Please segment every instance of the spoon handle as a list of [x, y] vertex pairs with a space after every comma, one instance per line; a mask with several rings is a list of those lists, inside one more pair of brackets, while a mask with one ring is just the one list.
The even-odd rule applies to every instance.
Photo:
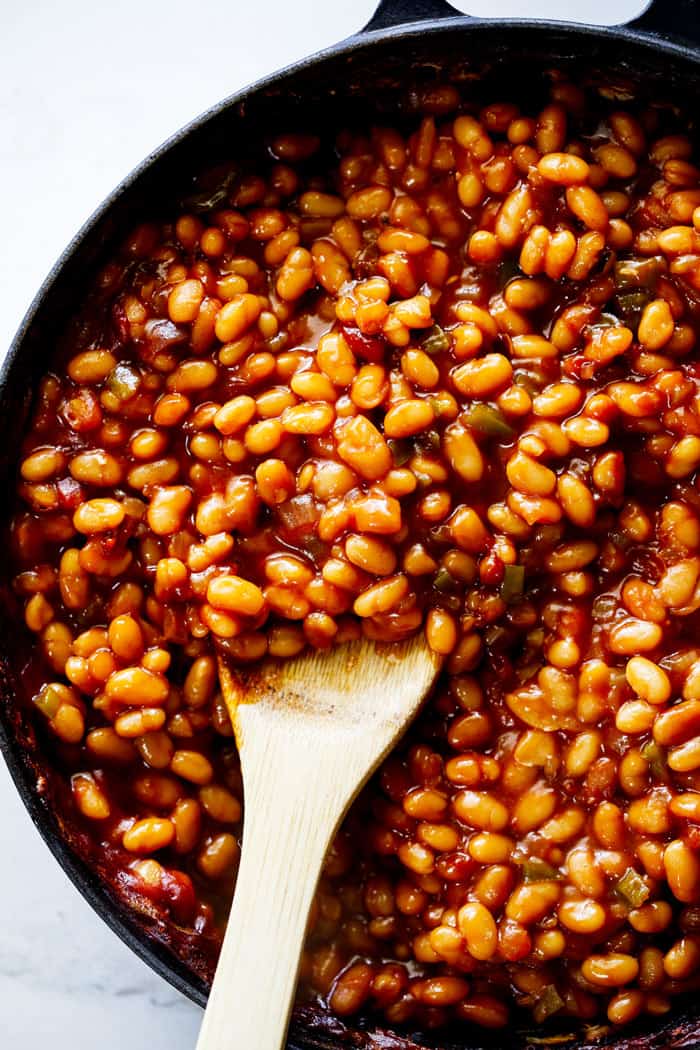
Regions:
[[308, 916], [326, 850], [348, 801], [345, 779], [327, 756], [319, 753], [318, 740], [303, 742], [289, 725], [290, 732], [270, 732], [270, 725], [255, 727], [255, 704], [241, 711], [245, 805], [244, 842], [235, 896], [221, 953], [196, 1050], [277, 1050], [284, 1046]]

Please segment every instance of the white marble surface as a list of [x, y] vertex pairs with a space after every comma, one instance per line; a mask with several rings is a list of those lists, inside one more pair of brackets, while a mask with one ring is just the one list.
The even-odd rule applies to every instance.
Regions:
[[[349, 35], [368, 19], [376, 0], [260, 0], [250, 3], [239, 0], [121, 0], [117, 3], [96, 3], [85, 0], [26, 0], [21, 4], [0, 0], [0, 294], [0, 356], [8, 343], [38, 285], [66, 242], [109, 190], [155, 145], [207, 106], [263, 74]], [[16, 797], [4, 763], [0, 764], [0, 1047], [16, 1050], [87, 1050], [98, 1044], [101, 1050], [190, 1050], [195, 1044], [200, 1012], [132, 955], [90, 910], [45, 848]], [[508, 0], [460, 0], [455, 6], [477, 15], [558, 17], [565, 7], [570, 18], [612, 24], [634, 16], [645, 4], [639, 0]]]

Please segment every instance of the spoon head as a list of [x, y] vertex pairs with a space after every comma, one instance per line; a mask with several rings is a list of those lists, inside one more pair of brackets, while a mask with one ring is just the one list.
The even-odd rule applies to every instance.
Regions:
[[363, 639], [321, 651], [306, 652], [289, 660], [268, 660], [251, 667], [234, 667], [221, 650], [218, 657], [221, 688], [240, 748], [244, 746], [244, 726], [248, 720], [246, 714], [254, 708], [257, 722], [263, 717], [271, 723], [303, 723], [321, 733], [365, 734], [383, 751], [387, 750], [413, 719], [434, 682], [442, 663], [442, 657], [430, 651], [421, 633], [398, 643], [379, 643]]

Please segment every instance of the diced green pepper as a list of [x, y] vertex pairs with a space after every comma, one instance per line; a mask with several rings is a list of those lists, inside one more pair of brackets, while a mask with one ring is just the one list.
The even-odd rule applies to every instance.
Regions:
[[483, 637], [486, 644], [489, 649], [492, 649], [501, 641], [506, 637], [507, 633], [504, 627], [496, 624], [492, 624], [485, 628]]
[[524, 590], [525, 570], [524, 566], [515, 564], [505, 566], [503, 579], [501, 584], [500, 593], [501, 598], [507, 603], [515, 602], [521, 598]]
[[544, 628], [536, 627], [527, 632], [526, 639], [528, 649], [537, 651], [542, 649], [544, 643], [545, 633]]
[[556, 880], [562, 880], [562, 875], [560, 871], [540, 858], [535, 857], [531, 857], [523, 861], [521, 868], [524, 882], [528, 883], [533, 882]]
[[473, 406], [468, 414], [467, 421], [470, 426], [485, 436], [508, 441], [514, 437], [515, 431], [508, 423], [501, 412], [497, 407], [484, 403], [480, 403]]
[[539, 672], [543, 665], [541, 660], [539, 661], [531, 661], [517, 668], [516, 673], [516, 677], [519, 684], [525, 684], [531, 681]]
[[46, 718], [50, 720], [54, 718], [61, 704], [61, 697], [53, 686], [49, 683], [43, 687], [41, 691], [33, 698], [33, 702]]
[[635, 908], [639, 907], [647, 900], [650, 895], [650, 890], [645, 881], [639, 873], [630, 867], [618, 881], [616, 885], [617, 892], [629, 902]]
[[435, 589], [443, 593], [452, 591], [457, 588], [457, 580], [445, 567], [439, 569], [436, 573], [433, 581], [433, 585]]
[[632, 258], [619, 260], [615, 263], [614, 272], [615, 282], [618, 289], [626, 289], [653, 288], [660, 274], [665, 268], [664, 260], [658, 256], [641, 258]]
[[414, 447], [410, 441], [403, 439], [389, 439], [387, 443], [392, 455], [395, 467], [400, 467], [410, 459], [414, 451]]
[[533, 1008], [533, 1016], [536, 1022], [540, 1023], [559, 1011], [565, 1004], [554, 985], [546, 985]]
[[644, 258], [633, 258], [616, 261], [614, 273], [617, 291], [616, 304], [619, 315], [629, 327], [636, 328], [646, 305], [654, 299], [654, 290], [659, 277], [666, 267], [664, 259], [658, 256]]
[[641, 754], [649, 764], [650, 770], [654, 778], [658, 780], [666, 780], [668, 775], [668, 769], [664, 750], [653, 740], [649, 740], [641, 749]]
[[653, 295], [649, 290], [643, 289], [619, 293], [616, 297], [616, 303], [620, 319], [624, 321], [629, 327], [636, 328], [641, 317], [643, 310], [653, 299]]
[[538, 395], [546, 384], [546, 381], [533, 373], [533, 370], [526, 371], [519, 370], [517, 374], [515, 385], [524, 389], [533, 398]]
[[126, 363], [118, 363], [107, 376], [106, 385], [109, 391], [121, 401], [126, 401], [135, 395], [139, 388], [142, 377], [140, 371], [133, 365]]
[[450, 336], [438, 325], [434, 325], [426, 331], [426, 333], [421, 342], [421, 347], [427, 354], [432, 355], [447, 351], [450, 347], [451, 343]]

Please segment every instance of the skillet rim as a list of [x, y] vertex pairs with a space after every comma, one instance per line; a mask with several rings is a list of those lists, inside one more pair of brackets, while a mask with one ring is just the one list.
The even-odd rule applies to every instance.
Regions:
[[[134, 190], [154, 167], [181, 144], [218, 117], [272, 88], [279, 90], [299, 76], [362, 51], [368, 53], [390, 40], [404, 46], [414, 39], [451, 32], [515, 34], [524, 32], [574, 38], [577, 52], [583, 51], [587, 41], [617, 41], [682, 64], [700, 65], [700, 46], [634, 26], [600, 26], [534, 19], [479, 19], [457, 13], [373, 29], [367, 28], [265, 76], [218, 101], [170, 135], [126, 175], [87, 218], [56, 260], [30, 303], [0, 365], [0, 395], [1, 399], [21, 356], [28, 335], [60, 277], [88, 239], [121, 200]], [[70, 844], [54, 811], [50, 809], [38, 788], [36, 770], [4, 705], [0, 702], [0, 748], [18, 794], [39, 834], [69, 879], [97, 915], [142, 962], [195, 1004], [205, 1006], [208, 992], [206, 983], [166, 946], [150, 934], [142, 919], [128, 908]], [[4, 666], [3, 650], [7, 651], [9, 638], [0, 638], [0, 700], [13, 690]], [[303, 1050], [292, 1035], [287, 1050]], [[697, 1043], [682, 1042], [685, 1047], [700, 1046], [700, 1027]], [[662, 1017], [658, 1033], [665, 1028]]]

